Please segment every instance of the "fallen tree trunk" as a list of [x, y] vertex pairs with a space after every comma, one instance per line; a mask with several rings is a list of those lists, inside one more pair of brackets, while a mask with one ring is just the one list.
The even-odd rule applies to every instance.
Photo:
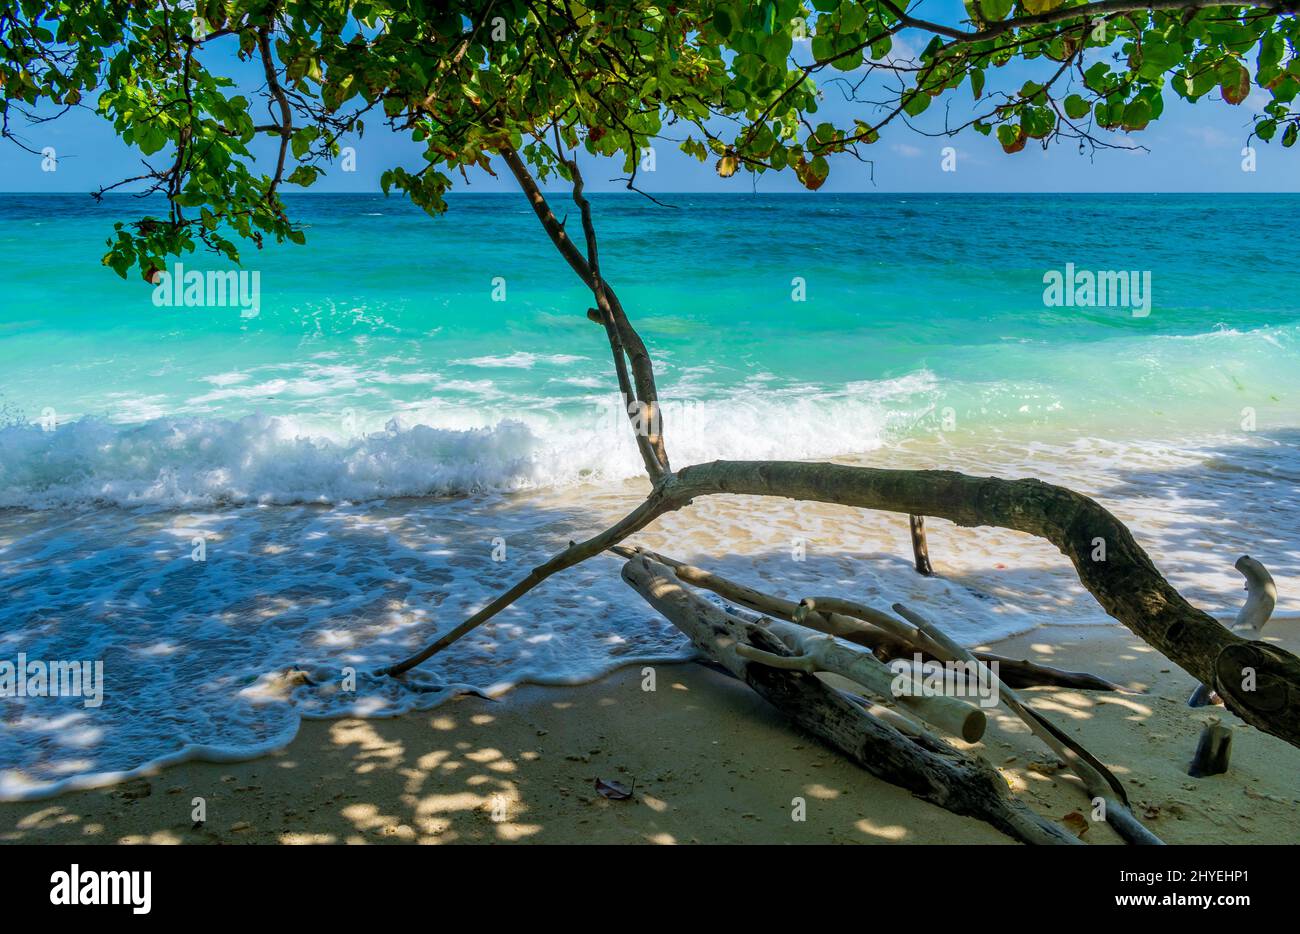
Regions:
[[[808, 619], [799, 615], [799, 603], [764, 593], [711, 572], [650, 550], [624, 545], [616, 545], [609, 550], [627, 559], [640, 552], [670, 567], [678, 578], [687, 583], [710, 591], [747, 609], [789, 622], [799, 622], [871, 649], [881, 661], [887, 663], [895, 659], [911, 659], [919, 652], [926, 661], [934, 658], [924, 648], [882, 629], [836, 613], [819, 613]], [[989, 652], [974, 652], [975, 657], [985, 663], [997, 663], [1001, 680], [1012, 688], [1040, 686], [1067, 687], [1086, 690], [1115, 691], [1119, 686], [1092, 673], [1068, 671], [1038, 664], [1025, 659], [1015, 659]]]
[[794, 653], [793, 657], [772, 654], [742, 644], [737, 647], [738, 654], [750, 661], [758, 661], [771, 666], [810, 673], [827, 672], [861, 685], [879, 698], [899, 704], [915, 717], [969, 743], [976, 743], [983, 737], [987, 722], [986, 712], [957, 697], [927, 694], [908, 677], [901, 686], [898, 673], [886, 666], [870, 652], [842, 643], [832, 636], [798, 625], [768, 619], [764, 628]]
[[[1163, 841], [1146, 829], [1130, 810], [1126, 793], [1121, 783], [1102, 762], [1040, 714], [1028, 708], [1010, 688], [1003, 685], [998, 693], [1000, 701], [1023, 721], [1078, 777], [1095, 803], [1102, 802], [1105, 818], [1127, 842], [1140, 845], [1163, 845]], [[946, 654], [950, 659], [974, 661], [974, 655], [921, 615], [900, 604], [894, 604], [893, 610], [913, 624], [932, 642], [935, 654]], [[986, 668], [986, 674], [997, 687], [1000, 680], [996, 672]]]
[[776, 461], [716, 461], [684, 468], [672, 478], [670, 498], [686, 501], [701, 495], [723, 493], [782, 497], [945, 518], [961, 526], [998, 526], [1037, 535], [1051, 541], [1073, 564], [1081, 582], [1108, 613], [1199, 680], [1214, 686], [1227, 707], [1249, 724], [1300, 747], [1300, 659], [1274, 646], [1241, 638], [1187, 602], [1163, 577], [1123, 523], [1089, 497], [1042, 481], [974, 477], [950, 471], [882, 469], [831, 464]]
[[1036, 844], [1074, 844], [1080, 842], [1063, 827], [1047, 820], [1007, 794], [1005, 782], [986, 762], [963, 753], [925, 731], [907, 734], [873, 716], [811, 674], [754, 662], [739, 654], [741, 645], [772, 655], [790, 656], [790, 649], [760, 626], [728, 613], [684, 588], [668, 567], [641, 555], [626, 561], [621, 574], [626, 582], [693, 641], [695, 646], [783, 712], [794, 723], [859, 764], [874, 775], [954, 813], [980, 818], [1021, 842]]

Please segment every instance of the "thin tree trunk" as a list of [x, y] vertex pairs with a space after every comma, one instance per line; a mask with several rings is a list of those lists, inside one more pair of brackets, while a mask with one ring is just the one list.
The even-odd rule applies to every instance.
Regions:
[[[584, 257], [567, 233], [563, 223], [556, 217], [536, 181], [516, 151], [508, 147], [501, 150], [501, 155], [523, 190], [548, 236], [564, 258], [593, 293], [611, 336], [611, 345], [617, 336], [616, 360], [625, 352], [631, 366], [636, 399], [645, 409], [637, 415], [645, 431], [637, 430], [637, 439], [648, 474], [654, 482], [671, 470], [662, 433], [662, 420], [651, 358], [642, 340], [630, 323], [615, 293], [599, 275], [595, 236], [590, 214], [590, 207], [583, 194], [582, 178], [574, 161], [566, 161], [574, 182], [574, 199], [581, 212], [589, 256]], [[623, 385], [624, 398], [630, 394]]]

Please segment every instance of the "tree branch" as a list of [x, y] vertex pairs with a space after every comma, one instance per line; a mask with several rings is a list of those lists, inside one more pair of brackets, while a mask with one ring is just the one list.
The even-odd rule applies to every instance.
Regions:
[[1062, 7], [1047, 12], [1002, 20], [981, 30], [967, 31], [911, 16], [890, 0], [881, 0], [882, 5], [897, 17], [905, 26], [920, 29], [964, 43], [977, 42], [995, 38], [1015, 29], [1083, 19], [1091, 20], [1127, 12], [1192, 11], [1209, 8], [1234, 7], [1264, 8], [1284, 12], [1294, 12], [1300, 8], [1300, 3], [1271, 0], [1240, 0], [1230, 3], [1216, 2], [1212, 0], [1101, 0], [1076, 6]]
[[[628, 320], [613, 290], [599, 278], [599, 273], [581, 253], [549, 206], [535, 179], [513, 147], [502, 147], [501, 155], [523, 190], [543, 227], [560, 253], [593, 293], [603, 314], [608, 313], [620, 347], [615, 353], [624, 352], [630, 361], [638, 401], [642, 407], [639, 420], [630, 410], [643, 460], [652, 482], [658, 482], [671, 471], [662, 434], [662, 420], [650, 356], [643, 342]], [[583, 214], [584, 229], [594, 257], [595, 234], [591, 224], [589, 205], [582, 193], [581, 175], [577, 173], [576, 164], [566, 162], [574, 173], [575, 199]]]

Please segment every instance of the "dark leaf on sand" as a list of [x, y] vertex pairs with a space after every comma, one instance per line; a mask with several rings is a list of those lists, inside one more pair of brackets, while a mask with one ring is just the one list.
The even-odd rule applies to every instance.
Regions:
[[632, 797], [632, 789], [618, 781], [604, 779], [597, 777], [595, 781], [595, 790], [604, 797], [611, 800], [625, 800]]

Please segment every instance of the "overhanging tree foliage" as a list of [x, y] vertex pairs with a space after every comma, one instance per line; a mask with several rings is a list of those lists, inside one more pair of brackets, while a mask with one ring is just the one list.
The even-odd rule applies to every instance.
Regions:
[[[237, 257], [239, 239], [303, 239], [279, 196], [284, 186], [311, 186], [337, 152], [339, 136], [384, 119], [422, 144], [426, 165], [418, 171], [394, 167], [384, 180], [433, 213], [445, 210], [444, 196], [464, 167], [488, 167], [490, 156], [514, 148], [543, 182], [553, 173], [568, 176], [562, 146], [620, 160], [632, 185], [645, 147], [667, 142], [731, 175], [742, 166], [759, 173], [791, 169], [810, 190], [825, 183], [834, 154], [863, 155], [889, 123], [922, 116], [935, 98], [969, 102], [970, 116], [932, 129], [935, 133], [993, 132], [1006, 150], [1064, 139], [1105, 146], [1159, 118], [1168, 99], [1216, 97], [1239, 106], [1256, 87], [1265, 103], [1255, 116], [1253, 136], [1292, 146], [1300, 129], [1297, 0], [1256, 0], [1222, 6], [1195, 0], [967, 0], [967, 21], [944, 24], [914, 17], [894, 0], [793, 0], [657, 3], [629, 0], [586, 5], [560, 0], [411, 3], [298, 0], [243, 0], [51, 2], [21, 0], [0, 10], [0, 112], [4, 134], [22, 144], [34, 134], [27, 119], [45, 120], [76, 106], [98, 111], [149, 163], [136, 181], [168, 195], [169, 214], [123, 224], [105, 261], [124, 274], [133, 264], [150, 273], [172, 256], [205, 244]], [[817, 118], [822, 93], [831, 86], [863, 104], [859, 117], [841, 125]], [[260, 74], [256, 91], [237, 88], [229, 67], [235, 52]], [[249, 147], [259, 135], [277, 141], [272, 172], [256, 164]], [[1011, 65], [1036, 77], [998, 82], [999, 71]], [[896, 38], [923, 49], [914, 57], [893, 48]]]
[[[140, 175], [107, 182], [101, 192], [128, 185], [166, 196], [166, 213], [117, 222], [103, 262], [125, 277], [134, 269], [149, 280], [174, 257], [205, 248], [237, 261], [249, 244], [306, 238], [281, 195], [287, 187], [309, 187], [328, 169], [344, 137], [382, 120], [419, 143], [423, 167], [390, 166], [382, 182], [435, 215], [447, 209], [445, 195], [469, 168], [510, 170], [556, 248], [593, 294], [588, 316], [603, 327], [651, 487], [646, 501], [615, 526], [559, 553], [475, 615], [388, 671], [394, 677], [441, 650], [555, 573], [609, 549], [659, 517], [701, 496], [732, 493], [814, 500], [1016, 529], [1048, 538], [1073, 562], [1081, 580], [1108, 612], [1222, 696], [1229, 707], [1255, 726], [1300, 746], [1300, 659], [1233, 634], [1178, 595], [1119, 521], [1087, 497], [1043, 483], [973, 478], [948, 472], [876, 470], [823, 464], [719, 462], [672, 468], [650, 354], [602, 270], [592, 209], [584, 194], [578, 153], [615, 160], [632, 190], [646, 149], [667, 144], [714, 166], [722, 177], [789, 170], [811, 191], [824, 185], [835, 157], [864, 159], [890, 123], [913, 122], [928, 133], [993, 135], [1007, 153], [1065, 140], [1083, 147], [1119, 147], [1161, 115], [1167, 100], [1213, 97], [1238, 106], [1257, 90], [1250, 137], [1292, 146], [1300, 126], [1297, 0], [1212, 5], [1195, 0], [967, 0], [965, 18], [945, 24], [914, 16], [903, 0], [650, 3], [630, 0], [584, 5], [564, 0], [488, 0], [460, 3], [218, 0], [191, 3], [26, 1], [0, 10], [0, 112], [5, 136], [28, 147], [42, 123], [74, 108], [94, 109], [144, 157]], [[955, 810], [980, 814], [1026, 839], [1053, 842], [1057, 831], [1008, 815], [983, 777], [979, 794], [959, 794], [953, 783], [976, 765], [939, 769], [932, 758], [969, 759], [941, 741], [774, 672], [824, 656], [732, 618], [702, 627], [699, 606], [667, 594], [691, 573], [626, 549], [628, 581], [693, 636], [727, 632], [759, 656], [714, 654], [804, 725], [861, 760], [889, 763], [875, 771]], [[752, 592], [751, 608], [876, 648], [902, 646], [939, 658], [961, 657], [936, 628], [844, 601], [785, 602]], [[1089, 792], [1114, 803], [1121, 833], [1146, 843], [1113, 777], [1072, 741], [1055, 737]], [[541, 184], [555, 177], [569, 184], [582, 229], [570, 231], [549, 203]], [[818, 116], [827, 92], [843, 94], [853, 117], [839, 121]], [[1089, 557], [1098, 536], [1108, 543], [1106, 561]], [[943, 99], [944, 117], [926, 110]]]

